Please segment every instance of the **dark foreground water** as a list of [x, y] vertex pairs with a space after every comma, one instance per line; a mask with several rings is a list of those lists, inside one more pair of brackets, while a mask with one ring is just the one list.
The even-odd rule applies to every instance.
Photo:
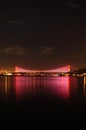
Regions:
[[31, 128], [46, 128], [50, 128], [54, 129], [55, 127], [59, 129], [65, 128], [64, 129], [69, 128], [67, 129], [81, 128], [85, 127], [86, 121], [86, 77], [80, 78], [67, 76], [65, 77], [32, 77], [4, 76], [0, 76], [0, 122], [2, 127], [10, 128], [14, 129], [18, 127], [19, 128], [24, 128], [22, 129]]

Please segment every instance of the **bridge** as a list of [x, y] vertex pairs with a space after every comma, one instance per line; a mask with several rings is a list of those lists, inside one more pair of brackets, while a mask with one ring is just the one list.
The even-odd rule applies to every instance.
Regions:
[[79, 69], [70, 65], [68, 65], [63, 67], [62, 67], [50, 70], [29, 70], [24, 68], [18, 67], [20, 66], [15, 66], [14, 68], [14, 72], [27, 72], [25, 73], [34, 72], [57, 72], [61, 73], [59, 72], [63, 73], [68, 72], [72, 72], [77, 70]]
[[24, 74], [32, 76], [38, 76], [42, 75], [40, 76], [45, 75], [47, 76], [48, 75], [62, 74], [64, 74], [74, 72], [79, 69], [77, 69], [77, 68], [70, 65], [66, 65], [68, 66], [64, 66], [59, 68], [48, 70], [33, 70], [27, 69], [17, 66], [16, 66], [12, 68], [9, 69], [11, 70], [7, 70], [3, 72], [3, 70], [1, 74], [8, 74], [8, 75], [12, 74], [23, 75], [21, 74], [25, 75]]

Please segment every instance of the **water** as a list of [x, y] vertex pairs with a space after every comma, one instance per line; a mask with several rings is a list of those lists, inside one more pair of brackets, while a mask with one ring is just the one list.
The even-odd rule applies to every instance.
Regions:
[[[81, 78], [75, 77], [65, 76], [67, 77], [37, 77], [9, 76], [0, 76], [0, 118], [2, 122], [3, 123], [7, 123], [7, 127], [12, 125], [12, 127], [19, 126], [26, 127], [24, 126], [30, 127], [31, 124], [32, 123], [39, 126], [40, 123], [42, 127], [43, 126], [45, 126], [42, 124], [51, 125], [54, 123], [54, 127], [55, 125], [61, 128], [61, 126], [67, 127], [78, 126], [80, 129], [80, 125], [84, 125], [85, 123], [86, 109], [86, 77]], [[49, 124], [48, 123], [49, 120]]]

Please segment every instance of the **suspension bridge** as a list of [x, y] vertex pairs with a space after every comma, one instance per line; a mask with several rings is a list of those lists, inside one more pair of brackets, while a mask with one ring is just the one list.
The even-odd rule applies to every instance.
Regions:
[[29, 70], [24, 68], [18, 67], [20, 66], [15, 66], [14, 68], [14, 72], [26, 72], [27, 73], [32, 72], [36, 73], [34, 72], [55, 72], [59, 73], [72, 72], [77, 70], [79, 69], [70, 65], [66, 65], [68, 66], [64, 66], [59, 68], [48, 70]]
[[46, 70], [32, 70], [20, 67], [21, 66], [16, 66], [9, 69], [10, 70], [6, 70], [2, 71], [1, 69], [0, 74], [11, 75], [22, 75], [37, 76], [42, 76], [42, 75], [46, 76], [50, 75], [53, 76], [59, 74], [63, 74], [61, 75], [66, 74], [77, 71], [78, 69], [77, 68], [70, 65], [65, 66], [54, 69]]

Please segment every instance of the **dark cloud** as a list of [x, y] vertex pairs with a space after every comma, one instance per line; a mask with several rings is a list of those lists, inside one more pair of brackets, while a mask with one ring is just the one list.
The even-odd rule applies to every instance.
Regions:
[[81, 6], [79, 4], [71, 2], [69, 2], [68, 5], [68, 7], [73, 8], [80, 8]]
[[8, 20], [7, 23], [12, 24], [14, 24], [26, 27], [27, 26], [28, 26], [30, 25], [21, 21], [15, 20]]
[[5, 47], [2, 49], [0, 49], [0, 52], [3, 54], [12, 55], [10, 54], [19, 55], [23, 55], [27, 53], [27, 51], [25, 50], [26, 49], [18, 45], [13, 45], [11, 46]]
[[51, 55], [55, 54], [55, 49], [52, 47], [41, 47], [41, 49], [40, 53], [44, 55]]

